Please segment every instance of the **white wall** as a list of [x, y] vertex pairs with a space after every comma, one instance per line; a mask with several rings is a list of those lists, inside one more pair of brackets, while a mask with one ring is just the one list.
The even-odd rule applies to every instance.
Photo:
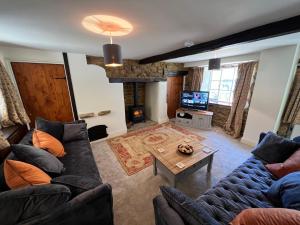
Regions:
[[159, 123], [163, 123], [169, 121], [167, 114], [167, 82], [154, 82], [152, 83], [146, 83], [145, 90], [145, 106], [146, 116], [151, 120]]
[[265, 50], [261, 52], [256, 80], [252, 98], [242, 142], [252, 145], [256, 145], [260, 132], [272, 131], [277, 133], [281, 118], [288, 96], [295, 74], [296, 66], [298, 59], [299, 50], [298, 46], [295, 45], [289, 46]]
[[60, 64], [64, 64], [63, 59], [62, 52], [56, 51], [58, 52], [50, 51], [40, 50], [28, 48], [10, 47], [4, 46], [0, 46], [0, 55], [4, 56], [5, 60], [17, 62], [47, 63], [56, 64], [54, 63]]
[[96, 125], [104, 124], [108, 126], [108, 132], [110, 137], [126, 133], [127, 131], [125, 116], [125, 109], [123, 91], [123, 84], [119, 83], [109, 83], [105, 70], [99, 66], [95, 65], [88, 65], [86, 61], [86, 56], [83, 54], [72, 54], [68, 53], [68, 57], [74, 92], [78, 114], [94, 112], [97, 116], [98, 112], [105, 110], [111, 110], [110, 114], [103, 116], [98, 116], [85, 119], [89, 127]]
[[[260, 55], [259, 53], [251, 53], [253, 54], [240, 55], [228, 57], [225, 57], [221, 59], [221, 64], [223, 65], [227, 64], [240, 63], [251, 61], [256, 61], [259, 59]], [[184, 64], [184, 67], [201, 67], [208, 66], [208, 60], [203, 60], [201, 61], [189, 62]]]

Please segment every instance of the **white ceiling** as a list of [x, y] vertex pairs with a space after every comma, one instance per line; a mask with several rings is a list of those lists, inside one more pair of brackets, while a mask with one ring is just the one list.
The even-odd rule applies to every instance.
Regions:
[[[224, 36], [260, 25], [300, 14], [300, 0], [197, 0], [89, 0], [4, 0], [0, 0], [0, 41], [4, 44], [10, 44], [42, 49], [61, 51], [84, 53], [92, 55], [102, 55], [102, 44], [107, 43], [109, 38], [86, 31], [81, 25], [81, 21], [85, 16], [95, 14], [106, 14], [121, 17], [132, 23], [134, 27], [133, 32], [127, 36], [114, 38], [115, 42], [122, 45], [124, 58], [139, 59], [183, 47], [184, 41], [191, 40], [198, 43]], [[195, 55], [187, 58], [181, 61], [195, 61]], [[239, 47], [234, 49], [234, 54], [243, 50]], [[227, 57], [230, 51], [225, 49]], [[256, 46], [250, 45], [252, 49]]]

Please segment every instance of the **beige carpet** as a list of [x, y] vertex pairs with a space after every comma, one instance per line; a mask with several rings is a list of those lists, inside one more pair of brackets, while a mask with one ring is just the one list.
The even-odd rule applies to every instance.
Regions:
[[[149, 167], [129, 177], [123, 169], [112, 151], [106, 141], [101, 142], [96, 142], [92, 143], [93, 152], [103, 181], [111, 184], [113, 189], [115, 225], [155, 225], [152, 199], [159, 194], [159, 185], [168, 185], [168, 181], [159, 174], [153, 177], [152, 166]], [[188, 129], [191, 131], [206, 138], [207, 144], [212, 145], [219, 149], [215, 156], [212, 168], [212, 172], [209, 177], [206, 173], [206, 168], [201, 169], [187, 178], [183, 181], [178, 183], [178, 188], [193, 198], [204, 192], [222, 178], [228, 174], [250, 156], [250, 148], [236, 140], [225, 134], [219, 129], [214, 129], [211, 131], [202, 131], [194, 129]]]

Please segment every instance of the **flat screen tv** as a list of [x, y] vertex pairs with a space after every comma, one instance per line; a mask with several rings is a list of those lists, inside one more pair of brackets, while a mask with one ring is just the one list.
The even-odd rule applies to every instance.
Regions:
[[181, 94], [181, 107], [184, 108], [192, 109], [197, 110], [206, 110], [208, 109], [209, 93], [210, 92], [201, 91], [195, 92], [197, 91], [183, 91]]

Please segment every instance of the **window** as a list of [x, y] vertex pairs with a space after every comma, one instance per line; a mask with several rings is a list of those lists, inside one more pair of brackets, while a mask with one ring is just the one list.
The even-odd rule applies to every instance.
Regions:
[[226, 105], [231, 105], [233, 100], [233, 94], [236, 82], [237, 76], [237, 72], [238, 66], [236, 65], [232, 65], [228, 66], [224, 66], [219, 70], [215, 70], [209, 71], [207, 67], [205, 67], [204, 72], [203, 82], [201, 88], [201, 90], [210, 92], [209, 97], [209, 102], [212, 103]]

